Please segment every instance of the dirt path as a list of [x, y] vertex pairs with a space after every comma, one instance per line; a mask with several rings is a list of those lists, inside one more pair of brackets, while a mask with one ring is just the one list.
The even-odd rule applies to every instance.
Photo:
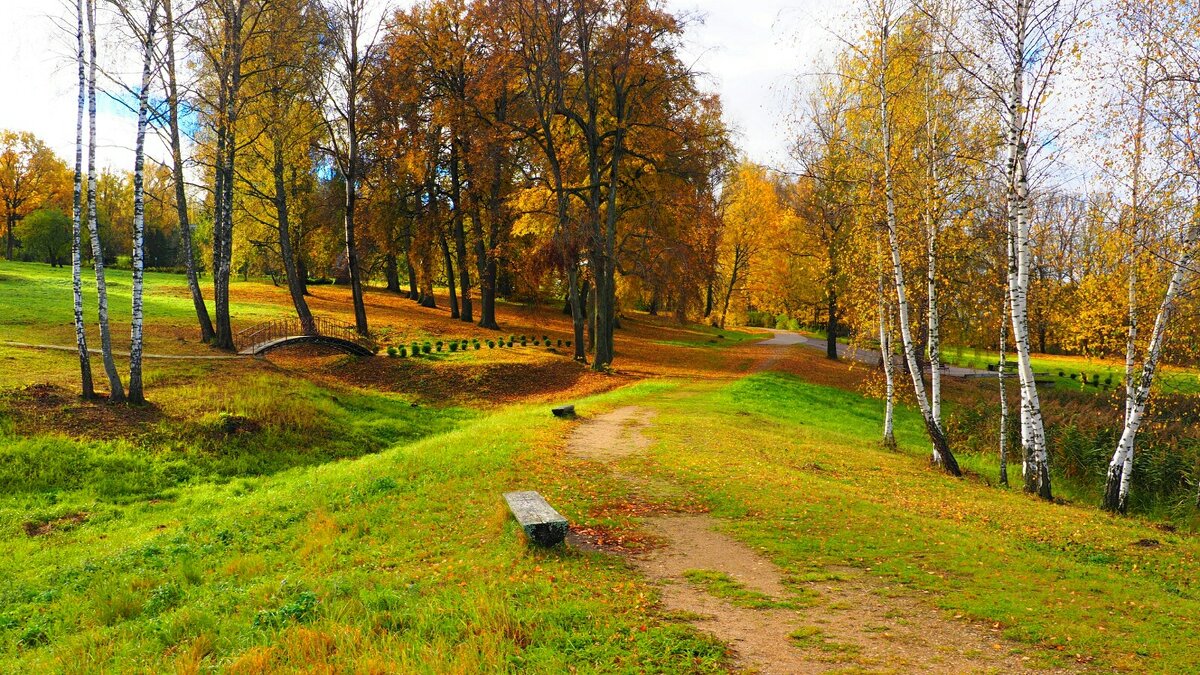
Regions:
[[[729, 645], [734, 650], [737, 667], [751, 672], [788, 674], [842, 671], [893, 673], [1019, 673], [1034, 672], [1016, 644], [1001, 639], [999, 629], [965, 621], [949, 620], [927, 602], [885, 585], [855, 568], [829, 570], [822, 581], [788, 583], [781, 569], [748, 546], [719, 531], [722, 522], [707, 515], [662, 515], [646, 518], [645, 525], [664, 545], [628, 558], [633, 566], [660, 587], [663, 610], [677, 614]], [[578, 425], [568, 440], [568, 454], [578, 460], [614, 462], [646, 450], [652, 443], [644, 432], [651, 427], [654, 410], [628, 405]], [[639, 489], [647, 486], [647, 479], [619, 474]]]

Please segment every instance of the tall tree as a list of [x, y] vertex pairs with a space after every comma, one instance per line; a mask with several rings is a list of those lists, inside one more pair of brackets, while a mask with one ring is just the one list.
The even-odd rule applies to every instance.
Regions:
[[868, 10], [875, 50], [872, 78], [877, 99], [883, 191], [885, 202], [885, 221], [891, 256], [892, 277], [897, 303], [897, 313], [903, 349], [920, 410], [933, 447], [933, 462], [952, 475], [962, 475], [957, 462], [949, 447], [942, 424], [936, 415], [927, 392], [914, 338], [912, 326], [908, 289], [902, 260], [896, 196], [894, 117], [893, 101], [898, 86], [893, 80], [895, 64], [891, 50], [893, 46], [893, 31], [903, 14], [894, 0], [872, 0]]
[[89, 399], [95, 396], [83, 314], [81, 266], [83, 139], [83, 121], [86, 90], [85, 59], [85, 10], [82, 0], [76, 0], [75, 7], [77, 20], [76, 25], [78, 84], [75, 157], [73, 191], [72, 231], [71, 240], [73, 308], [76, 341], [80, 364], [82, 397]]
[[350, 277], [356, 329], [365, 336], [369, 331], [363, 296], [363, 275], [359, 258], [356, 222], [360, 184], [364, 176], [361, 150], [365, 130], [361, 124], [363, 100], [372, 80], [379, 34], [382, 26], [382, 20], [372, 23], [367, 0], [329, 0], [326, 8], [330, 21], [328, 37], [333, 62], [324, 69], [327, 76], [320, 78], [323, 90], [322, 108], [328, 133], [329, 155], [336, 164], [345, 183], [344, 220], [346, 255]]
[[165, 63], [168, 116], [173, 178], [175, 187], [175, 200], [187, 279], [203, 342], [211, 342], [216, 334], [199, 283], [196, 266], [197, 260], [188, 206], [180, 120], [181, 102], [177, 79], [175, 43], [177, 32], [173, 6], [175, 0], [163, 0], [165, 41], [166, 47]]
[[143, 367], [144, 277], [145, 249], [144, 245], [145, 223], [145, 142], [149, 111], [149, 96], [154, 74], [156, 50], [155, 45], [160, 0], [143, 0], [138, 7], [132, 1], [112, 0], [138, 43], [142, 59], [142, 73], [138, 95], [137, 125], [133, 177], [133, 198], [132, 291], [129, 402], [135, 404], [145, 404], [142, 373]]
[[96, 130], [97, 19], [96, 0], [87, 0], [89, 54], [88, 101], [89, 132], [87, 193], [88, 221], [97, 289], [98, 309], [98, 319], [101, 341], [102, 356], [110, 390], [110, 402], [119, 403], [125, 401], [125, 392], [113, 355], [108, 310], [108, 299], [105, 269], [105, 260], [97, 214]]

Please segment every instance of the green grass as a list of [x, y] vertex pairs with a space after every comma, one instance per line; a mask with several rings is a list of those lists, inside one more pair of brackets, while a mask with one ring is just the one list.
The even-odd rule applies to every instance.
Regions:
[[753, 609], [795, 609], [805, 604], [796, 600], [783, 600], [774, 598], [764, 593], [747, 588], [744, 584], [719, 571], [695, 569], [684, 571], [683, 576], [690, 582], [700, 587], [713, 596], [725, 599], [736, 605]]
[[760, 340], [764, 338], [764, 334], [730, 329], [721, 329], [714, 327], [702, 325], [688, 326], [689, 336], [668, 340], [655, 340], [654, 344], [669, 346], [693, 348], [718, 348], [736, 346], [741, 344]]
[[[1055, 389], [1063, 391], [1083, 391], [1100, 393], [1117, 392], [1123, 394], [1124, 362], [1083, 357], [1036, 354], [1031, 357], [1032, 368], [1037, 373], [1045, 374], [1045, 379], [1053, 380]], [[1157, 386], [1163, 391], [1170, 393], [1193, 394], [1200, 393], [1200, 374], [1193, 370], [1161, 366], [1156, 377]], [[999, 364], [999, 352], [978, 349], [960, 350], [950, 347], [943, 350], [943, 359], [947, 364], [984, 370], [991, 364]], [[1083, 379], [1084, 374], [1090, 383], [1099, 377], [1099, 385], [1084, 384]], [[1010, 363], [1014, 362], [1014, 355], [1010, 353], [1007, 358]]]
[[[802, 575], [816, 567], [853, 564], [885, 584], [928, 593], [941, 608], [1002, 625], [1007, 637], [1034, 645], [1029, 652], [1050, 665], [1070, 665], [1077, 654], [1096, 658], [1108, 667], [1157, 672], [1182, 672], [1191, 668], [1200, 645], [1193, 618], [1200, 612], [1198, 545], [1191, 537], [1160, 532], [1141, 520], [1113, 518], [1089, 507], [1047, 504], [1017, 492], [991, 488], [970, 479], [952, 479], [928, 468], [919, 417], [906, 410], [898, 418], [897, 435], [903, 452], [882, 452], [876, 439], [881, 413], [879, 403], [841, 390], [807, 384], [791, 377], [764, 373], [688, 398], [674, 397], [658, 402], [656, 471], [704, 495], [735, 536], [765, 551], [790, 575]], [[1158, 547], [1137, 546], [1140, 540], [1157, 540]]]
[[[339, 670], [564, 672], [568, 670], [661, 672], [725, 670], [726, 649], [672, 617], [658, 617], [650, 603], [653, 592], [618, 559], [571, 551], [527, 548], [499, 498], [503, 490], [537, 488], [576, 523], [596, 501], [611, 497], [606, 477], [563, 469], [555, 449], [563, 427], [542, 408], [517, 407], [373, 455], [224, 482], [186, 485], [166, 499], [116, 505], [95, 501], [84, 522], [36, 538], [13, 532], [11, 517], [4, 527], [6, 554], [0, 561], [0, 672], [168, 670], [199, 665], [231, 670], [308, 669], [323, 664]], [[636, 387], [595, 400], [605, 406], [654, 390]]]
[[[74, 338], [70, 269], [53, 269], [46, 265], [0, 261], [0, 331], [4, 340], [42, 344], [74, 345]], [[148, 272], [145, 276], [144, 311], [154, 324], [190, 325], [196, 319], [184, 275]], [[128, 348], [131, 310], [131, 281], [129, 272], [111, 269], [106, 275], [114, 344]], [[251, 322], [278, 317], [280, 310], [279, 305], [258, 303], [231, 303], [231, 309], [240, 321]], [[99, 336], [94, 333], [96, 294], [92, 269], [84, 269], [84, 304], [89, 323], [90, 346], [99, 348]], [[147, 335], [147, 351], [179, 352], [175, 342], [154, 335], [152, 331]], [[201, 281], [207, 292], [210, 284]]]

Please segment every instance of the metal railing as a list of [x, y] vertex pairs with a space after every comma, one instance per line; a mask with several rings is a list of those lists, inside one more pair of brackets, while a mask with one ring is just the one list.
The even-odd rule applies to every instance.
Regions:
[[236, 345], [240, 351], [253, 351], [260, 346], [291, 337], [322, 337], [333, 338], [356, 344], [370, 350], [376, 349], [377, 345], [373, 338], [359, 334], [354, 326], [346, 323], [322, 317], [313, 317], [312, 329], [306, 329], [298, 318], [290, 317], [260, 323], [237, 333]]

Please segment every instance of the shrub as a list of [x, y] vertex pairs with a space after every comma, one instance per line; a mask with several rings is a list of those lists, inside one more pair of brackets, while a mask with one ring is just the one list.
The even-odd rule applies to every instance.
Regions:
[[510, 339], [507, 343], [507, 347], [512, 348], [514, 345], [513, 341], [511, 340]]
[[557, 346], [561, 348], [562, 346], [563, 348], [563, 341], [562, 339], [558, 339], [557, 342]]
[[473, 346], [475, 350], [479, 350], [481, 349], [481, 345], [480, 341], [476, 340], [473, 344]]
[[545, 335], [542, 336], [542, 341], [546, 343], [548, 345], [550, 341], [549, 337]]
[[415, 356], [421, 354], [421, 348], [419, 343], [414, 341], [411, 345], [411, 353]]
[[452, 352], [457, 352], [459, 348], [459, 343], [455, 342], [451, 342], [449, 345], [449, 351]]
[[1075, 380], [1077, 380], [1079, 375], [1078, 373], [1071, 373], [1070, 375], [1070, 379]]
[[1058, 372], [1058, 377], [1064, 377], [1065, 375], [1064, 371], [1060, 370]]
[[489, 349], [494, 349], [496, 345], [494, 341], [492, 340], [488, 340], [487, 344]]
[[567, 340], [566, 342], [565, 340], [565, 346], [569, 348], [572, 347], [572, 342], [571, 340]]
[[424, 354], [430, 354], [432, 351], [432, 344], [428, 341], [424, 343], [422, 350]]
[[399, 358], [407, 358], [408, 354], [407, 349], [403, 346], [399, 348], [398, 353]]
[[398, 354], [396, 347], [390, 345], [387, 349], [387, 353], [389, 357], [395, 358]]
[[435, 347], [437, 352], [441, 352], [443, 350], [444, 346], [444, 342], [440, 340], [436, 342]]

